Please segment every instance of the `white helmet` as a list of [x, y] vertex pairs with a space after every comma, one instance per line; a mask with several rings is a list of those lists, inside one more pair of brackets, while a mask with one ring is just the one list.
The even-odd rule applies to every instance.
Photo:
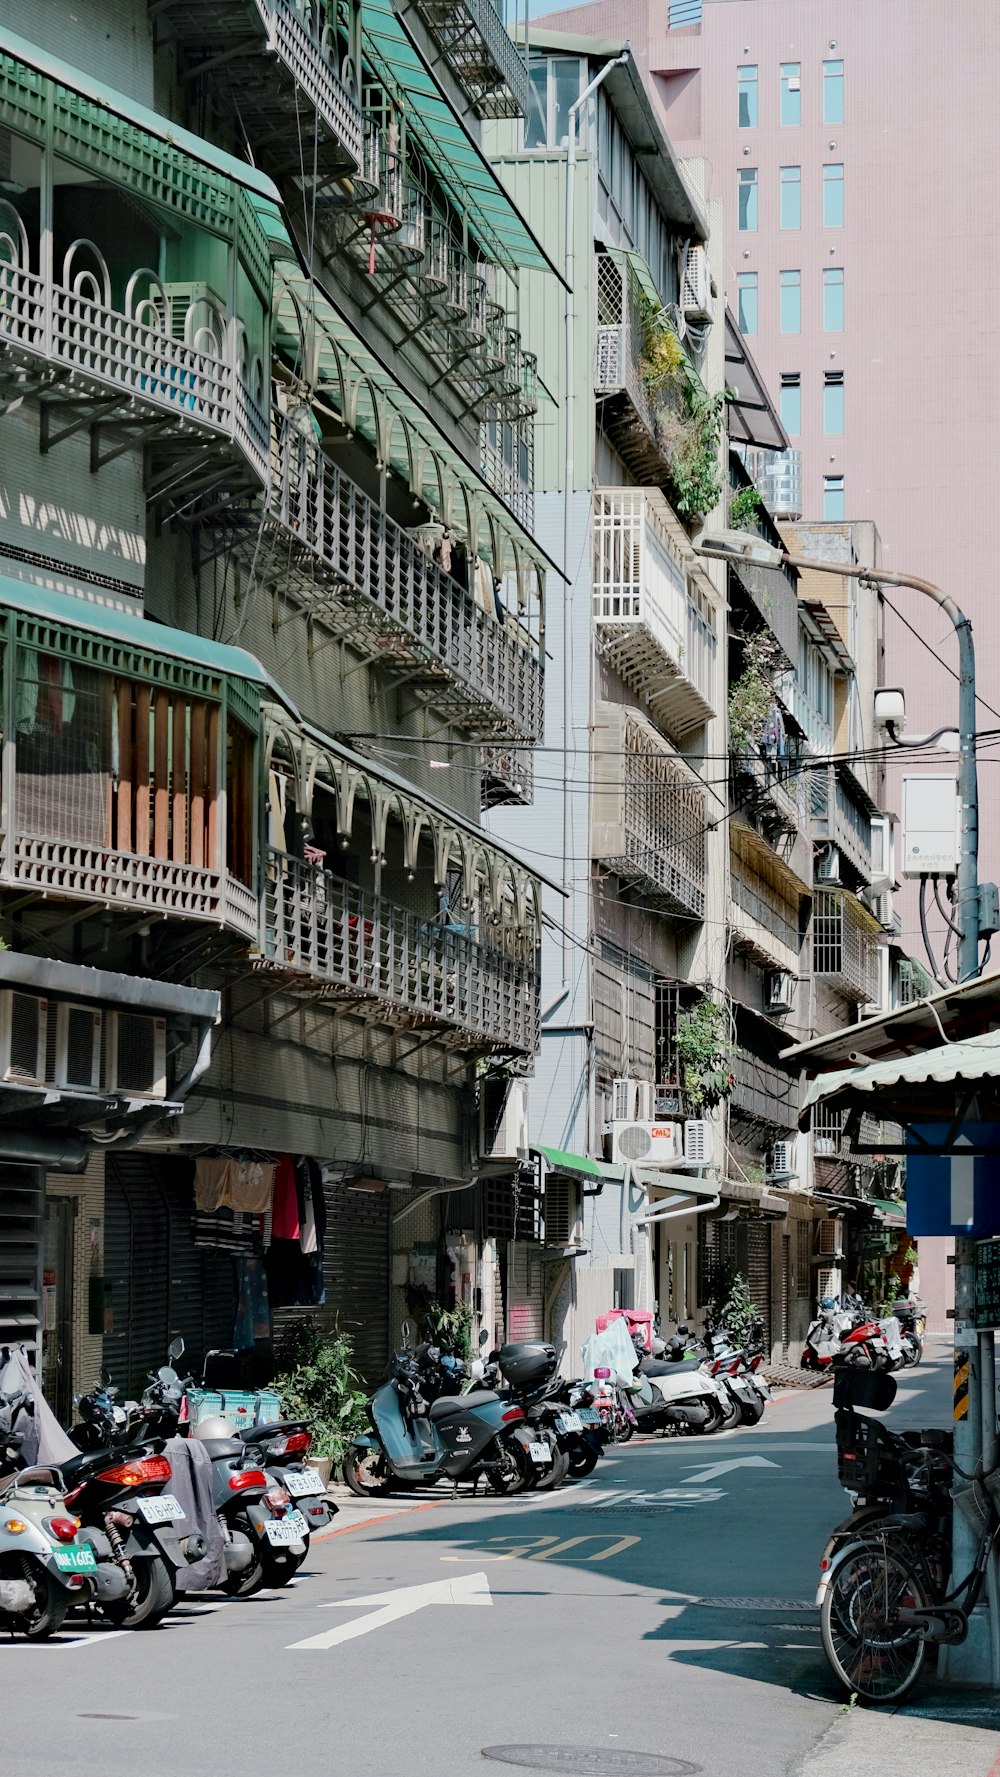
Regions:
[[235, 1434], [232, 1426], [222, 1416], [210, 1416], [199, 1422], [193, 1427], [191, 1435], [198, 1440], [235, 1439]]

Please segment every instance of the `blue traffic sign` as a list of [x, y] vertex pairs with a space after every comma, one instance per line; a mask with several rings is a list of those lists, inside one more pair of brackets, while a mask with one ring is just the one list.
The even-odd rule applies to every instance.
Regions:
[[[908, 1152], [906, 1170], [907, 1231], [915, 1236], [945, 1235], [987, 1237], [1000, 1234], [1000, 1153], [975, 1154], [975, 1147], [1000, 1147], [1000, 1124], [966, 1123], [952, 1149], [946, 1155], [927, 1155], [917, 1147]], [[930, 1143], [942, 1144], [948, 1139], [948, 1124], [914, 1124], [913, 1131]]]

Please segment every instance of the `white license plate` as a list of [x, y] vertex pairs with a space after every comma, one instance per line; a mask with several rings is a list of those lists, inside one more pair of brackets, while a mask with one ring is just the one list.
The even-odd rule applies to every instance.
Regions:
[[274, 1545], [285, 1545], [304, 1540], [308, 1532], [305, 1520], [298, 1511], [287, 1512], [283, 1519], [278, 1520], [270, 1519], [265, 1522], [264, 1529], [269, 1542]]
[[177, 1519], [184, 1519], [186, 1515], [176, 1499], [170, 1495], [162, 1495], [158, 1497], [145, 1497], [137, 1499], [135, 1503], [139, 1511], [147, 1523], [152, 1524], [167, 1522]]
[[591, 1425], [600, 1424], [600, 1415], [595, 1408], [582, 1408], [577, 1410], [577, 1417], [580, 1421], [582, 1425]]
[[551, 1452], [549, 1446], [544, 1443], [530, 1443], [529, 1448], [529, 1454], [533, 1462], [540, 1465], [548, 1465], [551, 1460]]
[[319, 1472], [308, 1468], [300, 1471], [285, 1469], [282, 1473], [282, 1483], [292, 1497], [323, 1494], [326, 1490]]
[[557, 1417], [555, 1422], [556, 1428], [561, 1434], [566, 1435], [579, 1432], [582, 1427], [581, 1421], [577, 1412], [568, 1412]]

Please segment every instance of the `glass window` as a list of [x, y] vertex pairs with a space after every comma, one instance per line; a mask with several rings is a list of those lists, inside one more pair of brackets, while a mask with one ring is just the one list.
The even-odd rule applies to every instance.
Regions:
[[549, 142], [554, 146], [564, 145], [568, 142], [569, 112], [570, 108], [580, 96], [581, 89], [580, 78], [581, 63], [579, 58], [555, 57], [551, 62], [552, 133]]
[[791, 437], [799, 436], [801, 432], [801, 393], [800, 376], [795, 372], [781, 375], [780, 394], [780, 418], [786, 433]]
[[844, 328], [844, 268], [826, 268], [823, 273], [823, 329], [827, 332], [842, 332]]
[[785, 126], [795, 126], [801, 123], [801, 95], [800, 64], [796, 63], [781, 64], [780, 73], [780, 125]]
[[844, 64], [842, 60], [828, 60], [823, 62], [823, 121], [827, 124], [841, 124], [844, 120]]
[[799, 229], [801, 225], [801, 168], [797, 166], [784, 166], [779, 169], [780, 189], [780, 228], [785, 229]]
[[532, 59], [529, 69], [529, 81], [530, 87], [527, 111], [524, 120], [524, 144], [526, 148], [545, 147], [547, 139], [547, 114], [548, 62], [544, 59]]
[[844, 383], [843, 373], [826, 373], [824, 380], [823, 425], [825, 434], [838, 435], [843, 433], [845, 412]]
[[756, 168], [740, 168], [739, 173], [738, 227], [740, 232], [756, 232], [758, 225], [758, 188]]
[[741, 332], [745, 335], [755, 335], [758, 330], [758, 280], [756, 272], [738, 274], [738, 322]]
[[824, 476], [823, 481], [823, 519], [832, 521], [843, 520], [845, 516], [845, 492], [843, 476]]
[[823, 223], [825, 227], [841, 227], [844, 222], [844, 164], [825, 164], [823, 170]]
[[780, 293], [779, 306], [779, 327], [781, 333], [790, 334], [799, 333], [801, 329], [801, 273], [797, 270], [780, 271], [779, 278]]
[[758, 71], [756, 65], [743, 65], [738, 68], [738, 115], [740, 128], [754, 128], [758, 122]]

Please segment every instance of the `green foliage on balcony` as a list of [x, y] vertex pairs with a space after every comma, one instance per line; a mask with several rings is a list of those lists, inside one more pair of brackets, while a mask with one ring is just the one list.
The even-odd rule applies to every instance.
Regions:
[[731, 1094], [734, 1082], [730, 1064], [733, 1051], [728, 1012], [704, 996], [678, 1018], [674, 1051], [681, 1071], [686, 1102], [695, 1113], [713, 1108]]

